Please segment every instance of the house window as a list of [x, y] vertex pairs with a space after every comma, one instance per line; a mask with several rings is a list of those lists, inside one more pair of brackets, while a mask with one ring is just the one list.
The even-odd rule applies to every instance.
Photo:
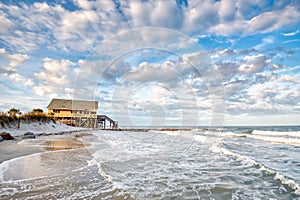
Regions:
[[53, 112], [56, 113], [60, 113], [60, 110], [56, 109], [54, 109]]

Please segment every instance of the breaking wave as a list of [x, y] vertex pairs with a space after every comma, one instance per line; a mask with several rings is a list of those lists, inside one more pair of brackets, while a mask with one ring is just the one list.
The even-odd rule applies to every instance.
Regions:
[[222, 143], [223, 145], [223, 140], [221, 139], [219, 139], [215, 144], [211, 146], [210, 150], [215, 153], [217, 154], [221, 154], [230, 156], [234, 157], [242, 162], [249, 164], [259, 169], [261, 172], [273, 175], [274, 180], [278, 180], [282, 183], [280, 184], [286, 185], [292, 189], [296, 195], [300, 195], [300, 185], [296, 182], [290, 178], [284, 175], [273, 169], [269, 168], [253, 159], [246, 156], [235, 153], [225, 148], [221, 147]]
[[300, 146], [300, 135], [297, 135], [297, 133], [300, 134], [300, 132], [282, 132], [262, 131], [255, 131], [255, 130], [251, 133], [253, 134], [235, 134], [237, 133], [228, 132], [222, 133], [222, 136], [225, 137], [244, 137], [262, 141], [274, 143], [283, 144], [287, 144], [291, 145]]

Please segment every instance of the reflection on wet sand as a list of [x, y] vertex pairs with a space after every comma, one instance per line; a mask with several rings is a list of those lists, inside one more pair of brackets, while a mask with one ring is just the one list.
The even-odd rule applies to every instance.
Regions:
[[83, 148], [85, 146], [81, 141], [74, 139], [71, 139], [67, 140], [62, 140], [50, 141], [46, 141], [43, 148], [48, 151], [64, 150], [71, 149]]

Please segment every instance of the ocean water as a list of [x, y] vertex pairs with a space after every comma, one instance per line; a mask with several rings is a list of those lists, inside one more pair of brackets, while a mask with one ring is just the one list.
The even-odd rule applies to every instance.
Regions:
[[[285, 199], [300, 199], [300, 127], [225, 127], [227, 128], [195, 129], [188, 131], [159, 131], [137, 132], [91, 131], [92, 135], [81, 138], [82, 142], [87, 144], [87, 148], [53, 151], [44, 151], [6, 161], [0, 164], [0, 199]], [[28, 145], [42, 146], [46, 137], [33, 140], [21, 141]]]

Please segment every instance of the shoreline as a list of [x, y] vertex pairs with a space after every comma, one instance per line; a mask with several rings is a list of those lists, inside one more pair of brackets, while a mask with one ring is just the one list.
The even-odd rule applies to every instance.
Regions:
[[[72, 131], [65, 131], [48, 134], [35, 134], [36, 138], [31, 139], [25, 138], [24, 139], [22, 135], [14, 137], [14, 140], [5, 140], [0, 143], [0, 166], [4, 162], [15, 158], [32, 155], [32, 154], [44, 152], [49, 151], [56, 151], [63, 150], [80, 148], [84, 148], [85, 146], [78, 138], [91, 134], [86, 132], [90, 130], [80, 130], [76, 131]], [[36, 145], [35, 140], [42, 143]], [[62, 138], [55, 138], [55, 136], [62, 136]]]
[[7, 161], [20, 157], [31, 155], [37, 153], [44, 152], [39, 147], [31, 146], [18, 143], [21, 141], [13, 140], [9, 140], [1, 142], [0, 149], [1, 154], [0, 161], [0, 166], [3, 162]]
[[104, 130], [117, 131], [127, 131], [140, 132], [157, 131], [190, 131], [193, 129], [189, 128], [119, 128], [118, 130], [110, 129], [106, 129]]

